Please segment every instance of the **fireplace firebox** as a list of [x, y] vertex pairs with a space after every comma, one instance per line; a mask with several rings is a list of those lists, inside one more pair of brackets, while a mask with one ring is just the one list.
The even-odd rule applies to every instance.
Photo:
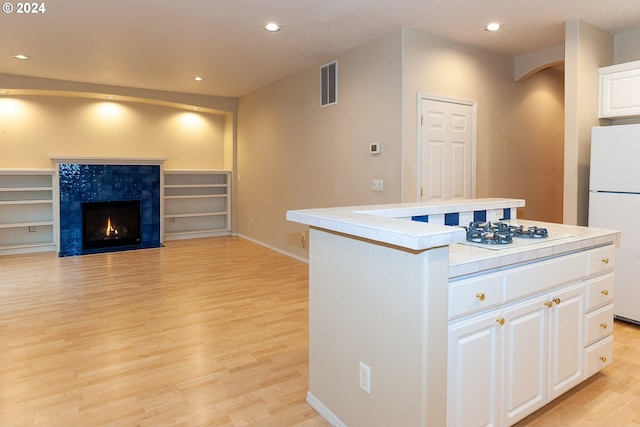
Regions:
[[82, 202], [82, 214], [83, 250], [126, 246], [137, 246], [141, 245], [140, 220], [140, 200], [127, 200], [125, 201], [91, 202]]

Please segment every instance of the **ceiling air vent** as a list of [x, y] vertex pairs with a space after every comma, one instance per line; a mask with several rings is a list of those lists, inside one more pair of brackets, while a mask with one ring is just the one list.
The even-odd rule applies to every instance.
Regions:
[[321, 67], [321, 106], [329, 106], [337, 103], [337, 60]]

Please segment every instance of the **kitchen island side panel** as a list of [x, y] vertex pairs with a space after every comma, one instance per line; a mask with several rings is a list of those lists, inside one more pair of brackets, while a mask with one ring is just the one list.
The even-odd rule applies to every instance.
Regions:
[[[334, 425], [359, 426], [433, 426], [446, 424], [447, 309], [448, 246], [414, 251], [311, 227], [310, 232], [309, 303], [309, 383], [308, 402]], [[361, 361], [370, 367], [371, 394], [359, 388], [359, 365]]]

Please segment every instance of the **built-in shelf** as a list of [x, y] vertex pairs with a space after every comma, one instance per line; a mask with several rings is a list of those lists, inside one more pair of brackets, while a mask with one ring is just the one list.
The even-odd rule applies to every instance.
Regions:
[[54, 171], [47, 169], [0, 169], [0, 254], [8, 254], [49, 251], [55, 251], [53, 211], [54, 204], [53, 195], [53, 183]]
[[53, 225], [53, 221], [42, 221], [36, 222], [32, 221], [30, 222], [22, 222], [8, 223], [4, 223], [0, 224], [0, 229], [3, 228], [11, 228], [32, 227], [36, 227], [51, 226]]
[[230, 214], [230, 170], [168, 170], [164, 169], [164, 240], [172, 240], [227, 235], [231, 233]]
[[[58, 226], [54, 210], [57, 206], [54, 182], [55, 171], [48, 169], [0, 169], [0, 255], [32, 252], [57, 251], [56, 240]], [[164, 170], [164, 189], [162, 218], [164, 222], [164, 240], [174, 240], [227, 235], [231, 234], [230, 170]]]

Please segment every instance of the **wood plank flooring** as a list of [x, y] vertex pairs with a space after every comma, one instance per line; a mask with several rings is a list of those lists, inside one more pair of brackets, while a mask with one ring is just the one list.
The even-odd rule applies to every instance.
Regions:
[[[304, 401], [308, 383], [308, 311], [307, 265], [245, 240], [228, 237], [168, 242], [166, 248], [64, 258], [48, 253], [0, 257], [0, 427], [44, 426], [50, 427], [121, 426], [209, 426], [324, 427], [329, 425]], [[615, 323], [615, 362], [610, 368], [518, 424], [518, 426], [640, 426], [640, 327]]]
[[0, 427], [36, 426], [324, 426], [328, 425], [305, 401], [308, 382], [308, 310], [307, 265], [239, 238], [219, 238], [168, 243], [166, 248], [64, 258], [49, 253], [0, 257]]

